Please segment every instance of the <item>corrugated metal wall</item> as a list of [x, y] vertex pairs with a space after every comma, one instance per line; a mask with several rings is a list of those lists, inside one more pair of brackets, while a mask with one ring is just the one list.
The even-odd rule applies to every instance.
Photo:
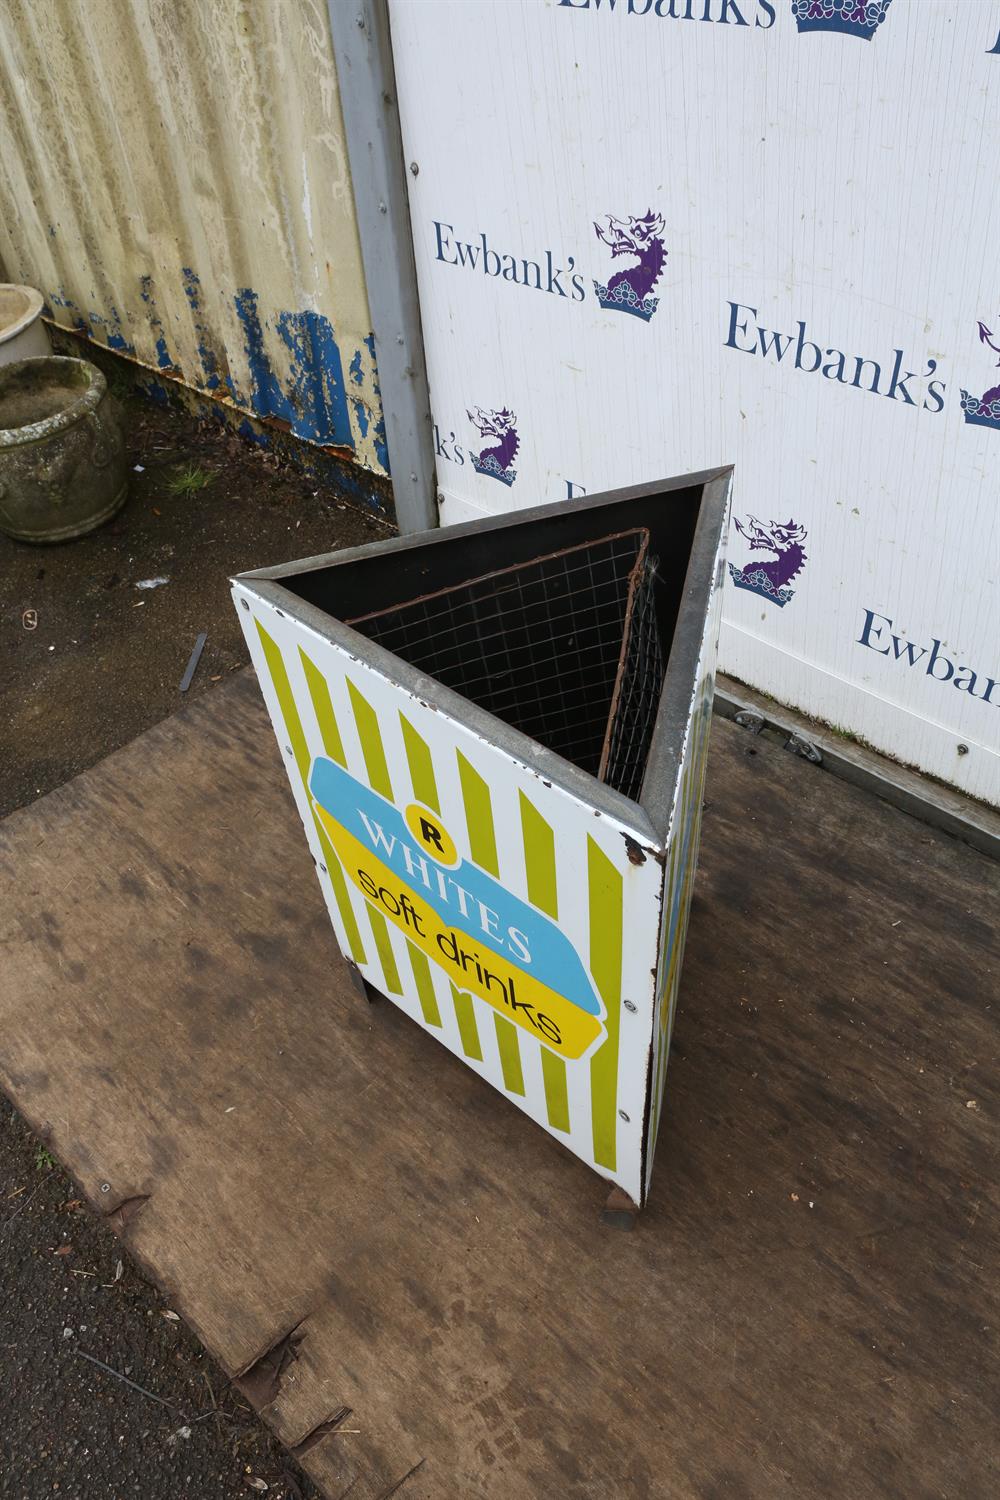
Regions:
[[56, 322], [261, 417], [274, 419], [311, 443], [333, 447], [382, 474], [388, 466], [369, 314], [325, 0], [86, 0], [8, 0], [0, 10], [0, 276], [40, 287]]

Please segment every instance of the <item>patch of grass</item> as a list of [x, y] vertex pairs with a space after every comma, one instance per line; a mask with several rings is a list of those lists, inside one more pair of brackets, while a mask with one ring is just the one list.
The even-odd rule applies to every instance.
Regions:
[[55, 1169], [57, 1163], [53, 1157], [46, 1148], [39, 1146], [36, 1151], [35, 1158], [35, 1166], [37, 1171], [46, 1171]]
[[166, 481], [167, 492], [175, 496], [185, 496], [203, 489], [214, 483], [216, 477], [214, 473], [195, 464], [189, 464], [184, 468], [180, 469]]

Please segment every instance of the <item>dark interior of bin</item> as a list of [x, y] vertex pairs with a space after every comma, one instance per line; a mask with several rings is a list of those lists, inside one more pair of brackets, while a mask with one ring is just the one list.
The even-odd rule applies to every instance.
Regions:
[[576, 510], [570, 508], [531, 522], [464, 528], [460, 534], [435, 533], [432, 545], [390, 545], [353, 560], [310, 567], [281, 577], [281, 585], [631, 798], [638, 799], [703, 491], [699, 486]]
[[663, 679], [663, 664], [654, 620], [655, 560], [649, 556], [649, 531], [636, 529], [563, 549], [346, 622], [365, 636], [627, 795], [638, 795]]

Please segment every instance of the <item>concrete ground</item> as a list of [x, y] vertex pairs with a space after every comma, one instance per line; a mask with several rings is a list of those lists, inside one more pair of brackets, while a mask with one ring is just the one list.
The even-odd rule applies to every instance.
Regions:
[[[0, 817], [53, 789], [178, 708], [185, 700], [178, 687], [199, 631], [209, 636], [187, 697], [205, 692], [248, 661], [226, 581], [235, 572], [375, 539], [388, 529], [243, 442], [183, 413], [160, 410], [122, 392], [129, 446], [130, 498], [117, 519], [89, 537], [46, 549], [0, 540]], [[317, 1493], [150, 1285], [124, 1258], [119, 1243], [79, 1202], [72, 1183], [5, 1101], [0, 1100], [0, 1496], [18, 1500], [54, 1495], [81, 1500], [228, 1500], [262, 1493], [270, 1500], [313, 1500]], [[166, 579], [155, 588], [138, 587], [149, 579]]]

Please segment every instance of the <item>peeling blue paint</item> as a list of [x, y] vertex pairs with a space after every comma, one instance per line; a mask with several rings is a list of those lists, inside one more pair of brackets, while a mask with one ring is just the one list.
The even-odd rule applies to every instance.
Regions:
[[108, 314], [92, 312], [82, 313], [76, 303], [61, 290], [49, 294], [48, 301], [52, 306], [62, 308], [72, 314], [72, 326], [75, 331], [84, 334], [112, 350], [131, 356], [135, 356], [135, 346], [122, 332], [122, 318], [116, 307], [112, 306]]
[[299, 422], [292, 427], [297, 435], [322, 443], [353, 447], [340, 352], [329, 319], [313, 310], [298, 313], [280, 312], [277, 321], [278, 332], [292, 357], [293, 405], [297, 396], [300, 409]]
[[[157, 403], [172, 403], [177, 394], [171, 381], [160, 381], [155, 371], [170, 372], [205, 394], [227, 395], [247, 416], [232, 413], [224, 419], [246, 439], [267, 447], [280, 436], [260, 429], [253, 419], [274, 419], [304, 442], [355, 452], [362, 443], [377, 457], [378, 465], [388, 473], [388, 455], [373, 334], [342, 356], [331, 320], [315, 310], [262, 311], [257, 291], [249, 287], [237, 290], [232, 301], [242, 332], [249, 379], [234, 380], [226, 351], [204, 321], [202, 284], [194, 267], [182, 267], [182, 283], [202, 371], [190, 369], [191, 359], [176, 361], [170, 349], [174, 341], [158, 311], [156, 275], [142, 275], [137, 281], [143, 308], [131, 305], [130, 316], [142, 334], [147, 379], [138, 385]], [[104, 313], [81, 311], [61, 287], [48, 298], [55, 315], [95, 342], [135, 358], [135, 346], [127, 336], [128, 324], [113, 305]], [[359, 475], [358, 495], [371, 505], [371, 483]], [[340, 454], [315, 458], [320, 468], [332, 460], [343, 464]], [[288, 355], [275, 355], [276, 339], [280, 339]]]
[[290, 390], [283, 390], [267, 355], [256, 293], [250, 288], [242, 288], [233, 299], [244, 332], [246, 353], [253, 385], [251, 405], [256, 414], [272, 416], [288, 423], [294, 435], [322, 445], [353, 446], [340, 352], [329, 320], [315, 311], [279, 312], [275, 321], [277, 331], [291, 356]]
[[390, 468], [384, 414], [381, 403], [381, 394], [378, 374], [374, 332], [370, 332], [364, 341], [372, 359], [372, 371], [373, 393], [378, 402], [378, 417], [375, 425], [374, 440], [377, 461], [388, 475]]
[[287, 402], [270, 365], [265, 349], [263, 329], [260, 322], [257, 293], [246, 287], [235, 295], [234, 303], [244, 334], [244, 347], [249, 366], [252, 384], [251, 406], [258, 414], [284, 416]]
[[362, 400], [356, 397], [352, 397], [351, 401], [354, 409], [355, 417], [362, 438], [366, 437], [369, 429], [370, 421], [370, 415], [367, 408]]
[[270, 444], [266, 433], [259, 429], [255, 428], [249, 420], [243, 419], [237, 429], [238, 435], [262, 448], [268, 448]]
[[108, 316], [96, 313], [83, 314], [76, 303], [61, 288], [48, 294], [44, 308], [46, 315], [52, 317], [52, 308], [61, 308], [71, 314], [71, 325], [74, 330], [115, 351], [131, 356], [135, 356], [135, 347], [121, 332], [122, 319], [114, 306]]
[[160, 369], [174, 368], [174, 362], [170, 354], [164, 333], [162, 321], [158, 314], [155, 300], [153, 278], [149, 275], [140, 276], [140, 295], [149, 310], [149, 318], [150, 328], [156, 336], [155, 344], [157, 363]]
[[156, 404], [162, 407], [170, 405], [170, 393], [159, 380], [154, 378], [144, 382], [137, 382], [136, 388], [141, 391]]
[[367, 362], [361, 349], [356, 350], [349, 367], [350, 378], [356, 386], [362, 386], [364, 382], [364, 365], [369, 362], [374, 398], [378, 406], [375, 414], [370, 403], [359, 397], [351, 396], [356, 423], [362, 438], [366, 438], [374, 421], [373, 440], [379, 462], [387, 471], [388, 461], [384, 422], [380, 407], [380, 392], [373, 334], [369, 334], [363, 342], [368, 356]]
[[76, 304], [62, 292], [50, 294], [49, 301], [53, 307], [64, 309], [71, 314], [71, 326], [76, 331], [91, 336], [91, 330], [85, 319], [81, 316]]
[[105, 332], [105, 342], [107, 346], [115, 351], [131, 355], [135, 355], [135, 345], [126, 338], [122, 331], [122, 318], [117, 308], [113, 304], [107, 316], [91, 312], [88, 316], [92, 325], [103, 328]]
[[390, 467], [384, 416], [380, 411], [375, 430], [374, 440], [376, 459], [388, 476], [390, 472]]
[[[194, 327], [198, 338], [197, 348], [203, 371], [205, 388], [211, 392], [222, 386], [222, 378], [219, 373], [219, 363], [217, 354], [210, 341], [211, 333], [201, 317], [201, 283], [197, 273], [190, 267], [182, 267], [182, 276], [185, 294], [192, 310]], [[231, 382], [227, 379], [227, 384], [232, 391]]]

